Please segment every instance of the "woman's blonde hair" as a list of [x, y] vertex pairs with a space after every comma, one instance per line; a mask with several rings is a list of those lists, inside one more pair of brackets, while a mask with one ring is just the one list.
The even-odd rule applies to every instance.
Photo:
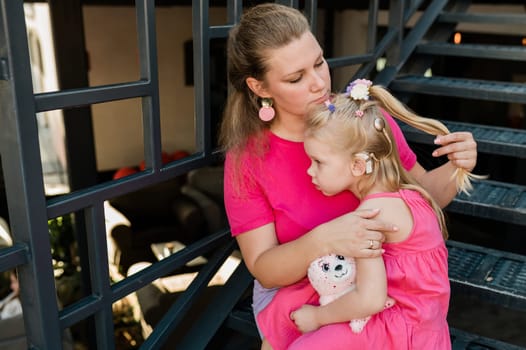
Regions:
[[[373, 163], [373, 170], [370, 175], [364, 178], [359, 185], [360, 197], [367, 193], [375, 183], [380, 183], [387, 187], [387, 191], [395, 192], [402, 188], [418, 190], [433, 208], [438, 218], [444, 238], [447, 238], [447, 229], [443, 211], [435, 201], [402, 166], [397, 147], [390, 127], [382, 113], [382, 109], [395, 117], [420, 130], [435, 135], [444, 135], [449, 133], [448, 128], [439, 121], [419, 116], [412, 112], [386, 90], [382, 87], [373, 85], [367, 88], [369, 99], [357, 100], [350, 97], [348, 93], [333, 95], [330, 106], [320, 105], [316, 106], [308, 115], [306, 133], [307, 137], [314, 137], [326, 141], [330, 140], [332, 147], [349, 153], [351, 157], [361, 153], [369, 157]], [[480, 178], [463, 169], [457, 169], [455, 173], [457, 190], [467, 192], [472, 188], [470, 178]]]
[[228, 77], [231, 88], [224, 112], [220, 130], [219, 141], [224, 151], [229, 151], [238, 156], [245, 148], [249, 139], [255, 136], [262, 140], [263, 131], [269, 128], [269, 124], [262, 121], [258, 118], [259, 99], [247, 86], [246, 79], [250, 77], [263, 81], [268, 70], [269, 50], [278, 49], [301, 37], [305, 33], [311, 29], [305, 16], [298, 10], [288, 6], [271, 3], [265, 3], [250, 8], [242, 16], [239, 23], [230, 30], [227, 46], [228, 68]]

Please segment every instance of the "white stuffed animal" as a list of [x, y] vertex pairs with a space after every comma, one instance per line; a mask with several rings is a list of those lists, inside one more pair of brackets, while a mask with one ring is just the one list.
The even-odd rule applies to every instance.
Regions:
[[[355, 289], [356, 268], [354, 259], [335, 254], [331, 254], [319, 258], [313, 261], [308, 268], [308, 277], [311, 284], [320, 296], [319, 301], [320, 305], [325, 305], [336, 299], [346, 293]], [[371, 316], [359, 319], [354, 319], [350, 321], [350, 326], [353, 332], [358, 333], [362, 331]]]

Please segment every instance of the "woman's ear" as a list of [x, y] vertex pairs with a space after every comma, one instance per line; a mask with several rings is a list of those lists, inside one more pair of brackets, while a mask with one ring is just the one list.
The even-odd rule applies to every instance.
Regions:
[[270, 97], [266, 91], [263, 82], [252, 77], [248, 77], [247, 79], [246, 77], [246, 83], [250, 90], [255, 94], [261, 98], [265, 98]]

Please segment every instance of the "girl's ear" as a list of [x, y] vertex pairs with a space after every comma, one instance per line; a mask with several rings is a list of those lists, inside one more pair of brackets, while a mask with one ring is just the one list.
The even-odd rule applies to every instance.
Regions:
[[246, 77], [246, 83], [250, 90], [255, 94], [261, 98], [266, 98], [271, 96], [267, 93], [265, 88], [263, 82], [252, 77], [248, 77], [247, 79]]
[[366, 160], [360, 157], [356, 156], [354, 156], [351, 163], [351, 171], [353, 175], [353, 176], [358, 177], [364, 175], [366, 172]]

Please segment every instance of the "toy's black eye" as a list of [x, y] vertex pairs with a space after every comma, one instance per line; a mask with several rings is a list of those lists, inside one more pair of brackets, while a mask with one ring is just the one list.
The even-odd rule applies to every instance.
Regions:
[[328, 263], [324, 263], [322, 266], [322, 270], [326, 272], [329, 271], [330, 265]]
[[338, 260], [345, 260], [345, 257], [340, 255], [338, 255], [336, 256]]

